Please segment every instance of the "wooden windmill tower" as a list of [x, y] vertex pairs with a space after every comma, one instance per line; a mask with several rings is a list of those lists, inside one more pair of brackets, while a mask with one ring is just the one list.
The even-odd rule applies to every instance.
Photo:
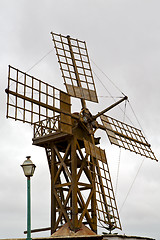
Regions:
[[[105, 113], [127, 99], [127, 96], [93, 116], [86, 105], [86, 101], [98, 102], [95, 86], [86, 45], [84, 41], [74, 39], [69, 36], [63, 36], [60, 34], [51, 33], [67, 93], [60, 90], [13, 67], [9, 66], [7, 96], [7, 117], [34, 125], [33, 144], [45, 148], [51, 177], [51, 233], [55, 232], [58, 228], [66, 223], [68, 223], [70, 229], [75, 232], [81, 227], [82, 223], [88, 226], [92, 231], [97, 232], [97, 222], [101, 222], [110, 231], [116, 228], [121, 229], [121, 225], [114, 194], [105, 152], [98, 146], [100, 138], [95, 138], [94, 134], [97, 129], [105, 130], [111, 143], [152, 159], [157, 160], [148, 143], [140, 130], [121, 122], [106, 115]], [[71, 97], [75, 97], [80, 99], [82, 108], [80, 113], [71, 113]], [[99, 116], [103, 124], [100, 124], [96, 121]]]

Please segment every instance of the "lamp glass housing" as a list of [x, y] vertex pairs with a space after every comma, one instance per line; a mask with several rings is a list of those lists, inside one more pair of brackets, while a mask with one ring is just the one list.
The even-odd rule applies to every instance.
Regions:
[[34, 173], [35, 169], [36, 166], [34, 165], [30, 158], [31, 157], [27, 157], [27, 158], [23, 163], [21, 166], [23, 168], [24, 174], [26, 177], [32, 177]]

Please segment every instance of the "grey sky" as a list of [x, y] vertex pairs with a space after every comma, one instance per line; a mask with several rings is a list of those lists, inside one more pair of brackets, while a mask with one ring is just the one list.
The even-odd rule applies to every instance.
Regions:
[[[77, 1], [71, 0], [44, 0], [27, 0], [0, 0], [0, 97], [0, 131], [1, 135], [0, 142], [0, 154], [1, 158], [0, 177], [0, 238], [19, 237], [24, 237], [23, 232], [26, 228], [26, 180], [20, 167], [26, 156], [30, 155], [37, 167], [32, 182], [32, 228], [48, 227], [50, 223], [50, 183], [48, 167], [44, 149], [32, 146], [32, 129], [29, 125], [6, 119], [6, 96], [4, 91], [7, 86], [7, 74], [9, 64], [23, 71], [27, 71], [47, 53], [53, 48], [50, 31], [56, 32], [86, 41], [93, 70], [99, 77], [113, 96], [123, 96], [120, 92], [115, 89], [94, 64], [94, 61], [129, 98], [131, 104], [158, 159], [160, 159], [159, 147], [160, 143], [159, 127], [160, 117], [160, 83], [159, 79], [160, 73], [159, 61], [160, 57], [160, 2], [155, 0], [81, 0]], [[143, 159], [135, 154], [122, 151], [118, 186], [116, 195], [123, 229], [122, 234], [146, 236], [160, 239], [160, 232], [159, 228], [160, 220], [159, 208], [160, 196], [160, 171], [159, 164], [149, 159], [145, 159], [128, 197], [125, 202], [126, 195], [135, 177]], [[64, 90], [63, 82], [54, 50], [48, 56], [28, 73], [55, 86]], [[102, 138], [101, 147], [106, 150], [114, 186], [116, 185], [116, 178], [119, 155], [119, 149], [110, 145], [105, 133], [97, 132]], [[95, 76], [95, 81], [100, 103], [97, 108], [95, 103], [88, 105], [93, 113], [97, 112], [112, 103], [111, 99], [102, 97], [109, 95]], [[137, 124], [128, 104], [125, 113]], [[110, 114], [121, 120], [122, 116], [118, 108]], [[33, 237], [40, 236], [49, 236], [48, 232], [41, 234], [34, 234]], [[75, 111], [77, 106], [73, 101], [73, 110]]]

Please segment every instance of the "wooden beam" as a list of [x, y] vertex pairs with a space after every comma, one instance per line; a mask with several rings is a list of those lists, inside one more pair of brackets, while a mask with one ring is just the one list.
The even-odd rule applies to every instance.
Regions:
[[[58, 218], [55, 223], [55, 230], [56, 230], [60, 221], [62, 217], [63, 212], [62, 211], [60, 207], [59, 215]], [[71, 189], [72, 191], [71, 186], [70, 188], [65, 201], [64, 204], [64, 208], [67, 209], [65, 208], [67, 204], [71, 194]]]
[[56, 158], [54, 149], [52, 147], [51, 152], [51, 161], [50, 165], [51, 181], [51, 236], [56, 229], [54, 227], [56, 219], [56, 207], [57, 203], [54, 192], [55, 190], [55, 180], [54, 182], [56, 171], [55, 166], [56, 168], [55, 162]]
[[78, 212], [77, 195], [77, 191], [78, 189], [77, 182], [78, 184], [77, 179], [77, 164], [76, 147], [76, 139], [74, 136], [71, 141], [71, 163], [72, 179], [72, 227], [71, 231], [72, 229], [75, 233], [78, 228]]
[[[32, 228], [31, 233], [40, 232], [44, 231], [48, 231], [51, 230], [51, 227], [47, 227], [47, 228], [33, 229]], [[24, 231], [24, 234], [27, 234], [27, 231]]]
[[[63, 165], [63, 168], [65, 163], [64, 162], [68, 156], [71, 144], [70, 146], [70, 142], [67, 147], [64, 155], [63, 158], [62, 158], [59, 153], [58, 158], [59, 159], [61, 163], [60, 164], [57, 172], [54, 180], [55, 180], [56, 183], [57, 178], [59, 175], [61, 171]], [[57, 154], [57, 151], [56, 152]]]
[[70, 116], [75, 119], [78, 119], [79, 121], [79, 116], [75, 115], [77, 114], [72, 114], [63, 110], [63, 111], [60, 109], [50, 105], [44, 103], [34, 99], [28, 97], [13, 91], [9, 90], [10, 89], [5, 89], [5, 92], [8, 94], [10, 94], [16, 97], [16, 98], [20, 98], [27, 101], [42, 107], [46, 108], [46, 109], [54, 111], [58, 113], [62, 113], [66, 115]]
[[[79, 226], [81, 226], [82, 222], [83, 219], [85, 215], [88, 210], [87, 208], [88, 208], [89, 203], [91, 200], [93, 193], [93, 189], [92, 189], [88, 197], [87, 201], [84, 205], [83, 211], [80, 217], [79, 222]], [[78, 194], [82, 195], [81, 194], [80, 190], [79, 189]]]

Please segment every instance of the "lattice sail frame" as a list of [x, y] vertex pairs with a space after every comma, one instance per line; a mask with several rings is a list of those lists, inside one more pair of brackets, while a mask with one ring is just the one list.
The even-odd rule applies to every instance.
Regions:
[[46, 83], [11, 66], [9, 66], [8, 81], [8, 87], [6, 91], [8, 95], [7, 98], [7, 118], [11, 118], [15, 120], [21, 121], [25, 123], [33, 124], [38, 134], [39, 130], [38, 128], [41, 128], [41, 135], [44, 135], [44, 132], [48, 133], [56, 131], [60, 131], [66, 132], [72, 134], [71, 111], [70, 96], [66, 93]]
[[89, 101], [98, 102], [93, 76], [90, 63], [86, 45], [85, 41], [83, 41], [58, 34], [51, 32], [54, 44], [56, 51], [56, 53], [62, 74], [68, 94], [74, 97], [84, 99]]
[[88, 161], [88, 164], [92, 164], [94, 165], [95, 173], [96, 195], [97, 211], [97, 218], [101, 223], [103, 225], [110, 230], [112, 230], [116, 228], [121, 229], [122, 229], [117, 206], [116, 202], [113, 188], [111, 178], [107, 161], [106, 155], [104, 150], [85, 140], [84, 139], [85, 151], [86, 153], [91, 156], [92, 160], [93, 161]]
[[108, 136], [111, 143], [141, 155], [141, 156], [145, 156], [146, 158], [150, 158], [153, 160], [154, 160], [158, 161], [155, 156], [152, 150], [151, 151], [151, 147], [146, 140], [143, 134], [142, 135], [142, 131], [136, 128], [111, 117], [105, 115], [101, 115], [101, 120], [103, 124], [106, 129], [106, 132]]

